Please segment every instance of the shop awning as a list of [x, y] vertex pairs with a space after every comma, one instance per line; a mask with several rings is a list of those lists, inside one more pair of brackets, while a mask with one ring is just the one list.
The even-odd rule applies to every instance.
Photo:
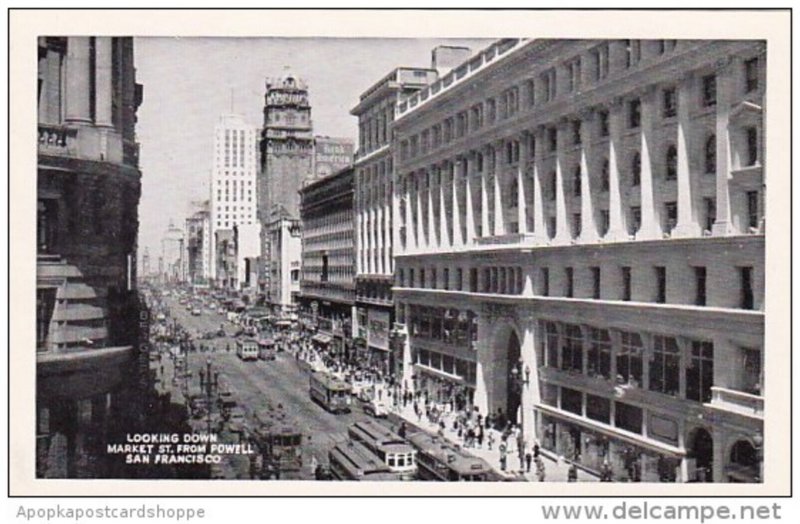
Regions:
[[456, 375], [453, 375], [415, 362], [414, 366], [417, 370], [437, 377], [442, 378], [450, 382], [458, 383], [460, 384], [465, 382], [463, 378]]
[[319, 333], [321, 334], [317, 334], [312, 337], [312, 341], [322, 344], [329, 344], [332, 340], [330, 336], [323, 334]]

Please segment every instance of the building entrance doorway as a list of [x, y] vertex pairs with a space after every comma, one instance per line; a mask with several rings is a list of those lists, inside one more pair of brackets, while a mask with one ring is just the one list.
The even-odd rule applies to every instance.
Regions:
[[695, 469], [693, 475], [690, 470], [690, 480], [701, 482], [711, 482], [713, 473], [713, 439], [709, 432], [701, 427], [695, 430], [691, 442], [691, 447], [689, 451], [688, 457], [694, 460]]

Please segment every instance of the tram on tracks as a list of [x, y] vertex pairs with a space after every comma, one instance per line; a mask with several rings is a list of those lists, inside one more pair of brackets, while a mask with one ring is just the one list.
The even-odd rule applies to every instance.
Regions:
[[317, 402], [327, 410], [333, 413], [345, 413], [350, 412], [351, 394], [351, 387], [347, 383], [332, 376], [324, 372], [318, 371], [311, 374], [310, 378], [309, 387], [310, 397]]
[[490, 480], [491, 468], [487, 462], [466, 452], [458, 446], [440, 437], [423, 431], [419, 431], [409, 436], [408, 440], [417, 451], [418, 480], [445, 481], [485, 481]]
[[394, 481], [401, 480], [400, 474], [392, 471], [381, 459], [371, 452], [362, 443], [351, 440], [335, 445], [329, 452], [329, 464], [331, 475], [338, 480], [361, 481]]
[[381, 459], [390, 470], [400, 475], [401, 480], [413, 480], [417, 476], [416, 449], [404, 439], [387, 427], [373, 420], [364, 420], [356, 423], [348, 428], [348, 436], [353, 440], [362, 444], [370, 451]]
[[280, 405], [274, 406], [268, 402], [266, 407], [255, 412], [255, 428], [252, 432], [252, 436], [263, 458], [266, 469], [278, 473], [281, 477], [285, 477], [287, 472], [300, 472], [302, 465], [302, 453], [303, 435], [297, 424]]

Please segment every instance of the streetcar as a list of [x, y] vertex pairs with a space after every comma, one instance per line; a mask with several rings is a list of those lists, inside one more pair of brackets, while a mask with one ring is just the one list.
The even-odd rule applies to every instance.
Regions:
[[254, 360], [258, 360], [259, 352], [258, 342], [254, 339], [247, 338], [249, 339], [243, 339], [237, 340], [237, 356], [244, 361]]
[[327, 410], [333, 413], [346, 413], [350, 412], [350, 408], [351, 388], [347, 383], [332, 376], [324, 372], [318, 371], [311, 374], [309, 390], [311, 398], [320, 404]]
[[400, 480], [400, 475], [394, 472], [378, 457], [371, 452], [362, 444], [351, 440], [336, 445], [329, 453], [329, 464], [330, 472], [334, 479], [353, 481], [395, 481]]
[[443, 481], [488, 481], [491, 469], [487, 462], [466, 452], [459, 447], [442, 438], [425, 432], [420, 431], [409, 436], [408, 440], [417, 451], [418, 478], [422, 480]]
[[275, 407], [267, 400], [265, 408], [255, 412], [255, 429], [252, 435], [267, 467], [284, 475], [287, 472], [300, 472], [302, 465], [302, 446], [303, 436], [298, 426], [288, 415], [281, 405]]
[[417, 474], [416, 451], [407, 441], [388, 428], [373, 420], [366, 420], [355, 423], [348, 428], [348, 436], [353, 440], [361, 443], [374, 454], [380, 458], [392, 471], [400, 475], [401, 480], [413, 480]]
[[276, 360], [276, 352], [275, 343], [273, 339], [260, 339], [258, 342], [258, 358], [261, 360]]

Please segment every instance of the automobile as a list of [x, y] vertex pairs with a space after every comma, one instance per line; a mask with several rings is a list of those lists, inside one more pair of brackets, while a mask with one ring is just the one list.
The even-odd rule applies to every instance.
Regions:
[[374, 390], [371, 386], [367, 386], [369, 387], [364, 387], [359, 390], [357, 394], [357, 399], [365, 403], [368, 403], [372, 401], [375, 395]]
[[201, 312], [199, 308], [196, 308], [191, 310], [191, 315], [194, 316], [200, 316], [201, 314]]
[[245, 428], [246, 424], [245, 414], [243, 409], [239, 407], [234, 407], [229, 410], [227, 421], [229, 428], [233, 431], [241, 431]]
[[388, 406], [384, 402], [374, 399], [366, 404], [365, 403], [364, 410], [365, 414], [369, 414], [376, 418], [386, 418], [388, 415]]

